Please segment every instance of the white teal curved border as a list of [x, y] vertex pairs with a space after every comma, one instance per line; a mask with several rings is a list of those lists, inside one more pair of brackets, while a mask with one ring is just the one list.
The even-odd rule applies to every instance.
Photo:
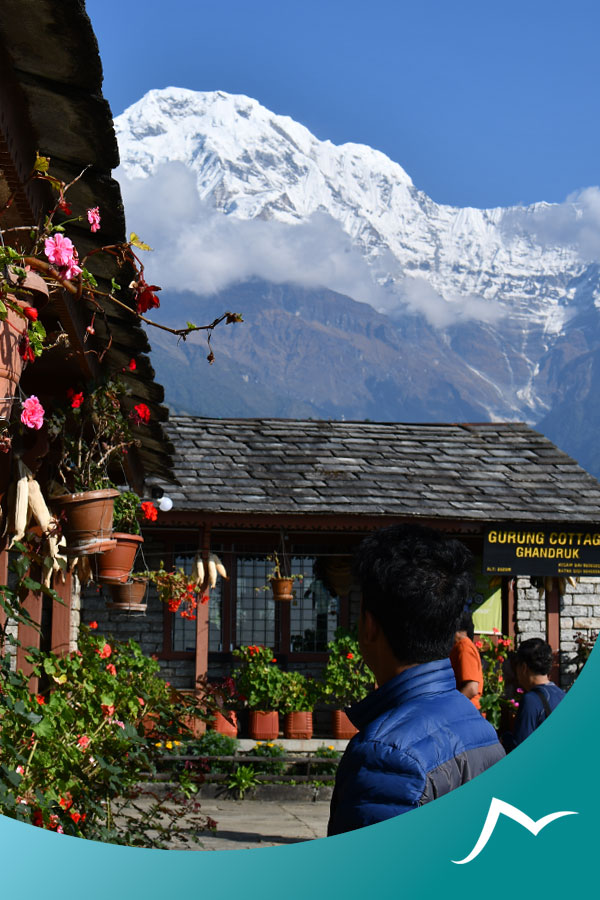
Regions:
[[[549, 896], [548, 892], [566, 892], [580, 896], [597, 894], [598, 829], [600, 786], [597, 776], [600, 726], [597, 720], [600, 650], [595, 649], [568, 697], [528, 741], [489, 771], [451, 794], [404, 816], [345, 835], [292, 845], [261, 849], [207, 852], [150, 850], [119, 847], [68, 837], [0, 817], [0, 836], [3, 863], [0, 884], [3, 898], [38, 896], [46, 900], [75, 897], [79, 900], [172, 900], [173, 896], [217, 900], [330, 900], [358, 898], [458, 898], [464, 895], [490, 898]], [[475, 859], [461, 866], [451, 861], [465, 859], [477, 842], [493, 796], [504, 801], [536, 820], [558, 811], [578, 812], [552, 822], [535, 836], [513, 820], [501, 815], [487, 845]]]

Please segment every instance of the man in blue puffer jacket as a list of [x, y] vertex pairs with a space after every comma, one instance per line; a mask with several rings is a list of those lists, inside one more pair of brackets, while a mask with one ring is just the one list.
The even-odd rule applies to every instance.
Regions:
[[339, 765], [331, 805], [328, 835], [333, 835], [379, 822], [415, 808], [455, 789], [491, 766], [505, 755], [495, 731], [466, 697], [457, 690], [453, 670], [448, 658], [459, 618], [470, 596], [472, 554], [458, 541], [449, 539], [434, 530], [418, 526], [396, 525], [365, 537], [355, 556], [355, 573], [363, 592], [359, 628], [359, 643], [364, 660], [375, 676], [379, 688], [346, 711], [359, 732], [349, 744]]

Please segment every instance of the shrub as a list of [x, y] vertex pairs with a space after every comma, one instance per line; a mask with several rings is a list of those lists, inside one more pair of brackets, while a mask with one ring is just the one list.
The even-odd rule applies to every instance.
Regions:
[[265, 647], [253, 645], [241, 647], [233, 651], [233, 656], [240, 660], [240, 666], [234, 673], [234, 678], [238, 692], [244, 699], [250, 709], [264, 711], [279, 710], [283, 697], [282, 671], [275, 665], [276, 661], [271, 650]]
[[[151, 830], [156, 828], [156, 815], [140, 819], [128, 814], [128, 799], [136, 784], [155, 772], [161, 750], [155, 744], [180, 737], [185, 728], [181, 720], [190, 713], [188, 702], [176, 697], [158, 674], [159, 663], [144, 656], [136, 642], [120, 643], [94, 635], [87, 627], [80, 630], [79, 650], [65, 657], [31, 649], [29, 658], [42, 689], [36, 696], [29, 693], [28, 679], [20, 672], [11, 672], [7, 659], [0, 660], [2, 703], [0, 710], [0, 814], [35, 825], [84, 838], [143, 846], [162, 846]], [[180, 785], [189, 793], [193, 789], [184, 774]], [[114, 824], [119, 812], [121, 825]]]
[[356, 636], [342, 628], [338, 628], [335, 634], [335, 640], [328, 644], [329, 658], [323, 675], [322, 692], [323, 699], [337, 707], [347, 706], [363, 698], [374, 686], [373, 674], [368, 670], [361, 656]]

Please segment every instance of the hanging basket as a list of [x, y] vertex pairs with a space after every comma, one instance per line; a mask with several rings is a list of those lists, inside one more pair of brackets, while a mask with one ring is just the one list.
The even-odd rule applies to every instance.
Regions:
[[112, 488], [58, 496], [52, 500], [52, 506], [57, 514], [64, 512], [66, 519], [63, 525], [63, 530], [67, 543], [67, 556], [82, 556], [105, 552], [116, 547], [116, 540], [112, 538], [112, 528], [114, 500], [120, 493]]
[[[24, 366], [24, 362], [19, 352], [19, 343], [27, 326], [27, 320], [21, 316], [7, 303], [7, 316], [0, 324], [0, 421], [9, 419], [16, 389], [19, 383]], [[12, 294], [8, 294], [8, 299], [22, 308], [33, 307], [39, 310], [48, 303], [48, 288], [42, 277], [29, 271], [21, 285], [31, 292], [31, 298], [18, 298]], [[6, 272], [6, 276], [10, 282], [16, 285], [18, 281], [16, 274], [9, 268]]]
[[144, 612], [147, 608], [147, 604], [143, 603], [146, 593], [148, 582], [146, 578], [134, 578], [126, 583], [114, 583], [110, 584], [110, 590], [112, 598], [112, 603], [107, 603], [107, 607], [113, 609], [137, 612]]
[[290, 578], [271, 578], [270, 581], [275, 601], [281, 601], [288, 602], [293, 600], [293, 593], [292, 586], [294, 581]]
[[136, 554], [138, 549], [145, 539], [140, 535], [112, 532], [112, 539], [116, 541], [116, 546], [98, 556], [97, 565], [97, 581], [103, 584], [116, 584], [128, 582], [133, 568]]

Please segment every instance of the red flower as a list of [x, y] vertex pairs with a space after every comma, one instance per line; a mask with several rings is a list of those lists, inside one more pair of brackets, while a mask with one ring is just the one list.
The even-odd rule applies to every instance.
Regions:
[[159, 308], [160, 302], [154, 292], [160, 290], [160, 287], [153, 285], [148, 285], [142, 276], [138, 282], [132, 282], [131, 286], [135, 291], [135, 297], [136, 309], [138, 313], [142, 314], [153, 308]]
[[102, 649], [96, 651], [103, 660], [111, 656], [112, 651], [111, 646], [107, 643], [105, 643]]
[[30, 344], [29, 338], [25, 335], [21, 337], [18, 346], [19, 354], [25, 362], [31, 362], [35, 361], [35, 354]]
[[156, 521], [158, 516], [158, 512], [155, 506], [149, 501], [141, 502], [141, 508], [145, 519], [151, 521]]
[[110, 675], [115, 676], [116, 676], [116, 667], [111, 663], [110, 663], [106, 665], [106, 670]]
[[271, 663], [276, 663], [277, 661], [276, 657], [275, 659], [274, 657], [271, 661]]
[[500, 633], [498, 628], [494, 627], [493, 626], [492, 630], [494, 634], [496, 634]]
[[22, 309], [23, 313], [29, 321], [36, 321], [38, 318], [38, 312], [36, 308], [30, 307], [26, 307]]
[[82, 392], [73, 395], [71, 404], [72, 408], [76, 409], [81, 407], [84, 401], [84, 396]]
[[140, 705], [143, 706], [145, 705], [145, 701], [144, 698], [140, 697], [137, 698]]
[[70, 808], [72, 804], [72, 800], [62, 797], [59, 800], [59, 804], [62, 808], [66, 810]]
[[98, 628], [98, 624], [97, 621], [92, 621], [94, 622], [90, 622], [88, 626], [91, 629], [96, 629]]
[[90, 742], [90, 738], [86, 735], [82, 735], [78, 738], [77, 745], [81, 750], [86, 750]]
[[348, 659], [352, 659], [354, 658], [354, 654], [350, 652], [346, 655], [347, 660]]
[[36, 810], [33, 815], [32, 824], [37, 827], [43, 827], [43, 815], [41, 810]]
[[107, 717], [113, 716], [115, 712], [115, 706], [111, 704], [111, 705], [102, 704], [101, 707], [104, 716]]
[[130, 413], [130, 417], [133, 421], [135, 425], [148, 424], [151, 416], [150, 410], [146, 404], [142, 403], [136, 405]]
[[40, 705], [45, 705], [45, 699], [42, 694], [37, 694], [35, 700], [36, 698], [36, 702]]
[[137, 367], [137, 363], [136, 363], [135, 359], [131, 358], [129, 362], [128, 367], [130, 371], [135, 371]]
[[208, 594], [204, 594], [201, 599], [201, 604], [205, 604], [208, 603], [209, 599], [209, 595]]
[[75, 824], [78, 824], [83, 817], [80, 813], [74, 811], [70, 813], [70, 817], [71, 817]]

